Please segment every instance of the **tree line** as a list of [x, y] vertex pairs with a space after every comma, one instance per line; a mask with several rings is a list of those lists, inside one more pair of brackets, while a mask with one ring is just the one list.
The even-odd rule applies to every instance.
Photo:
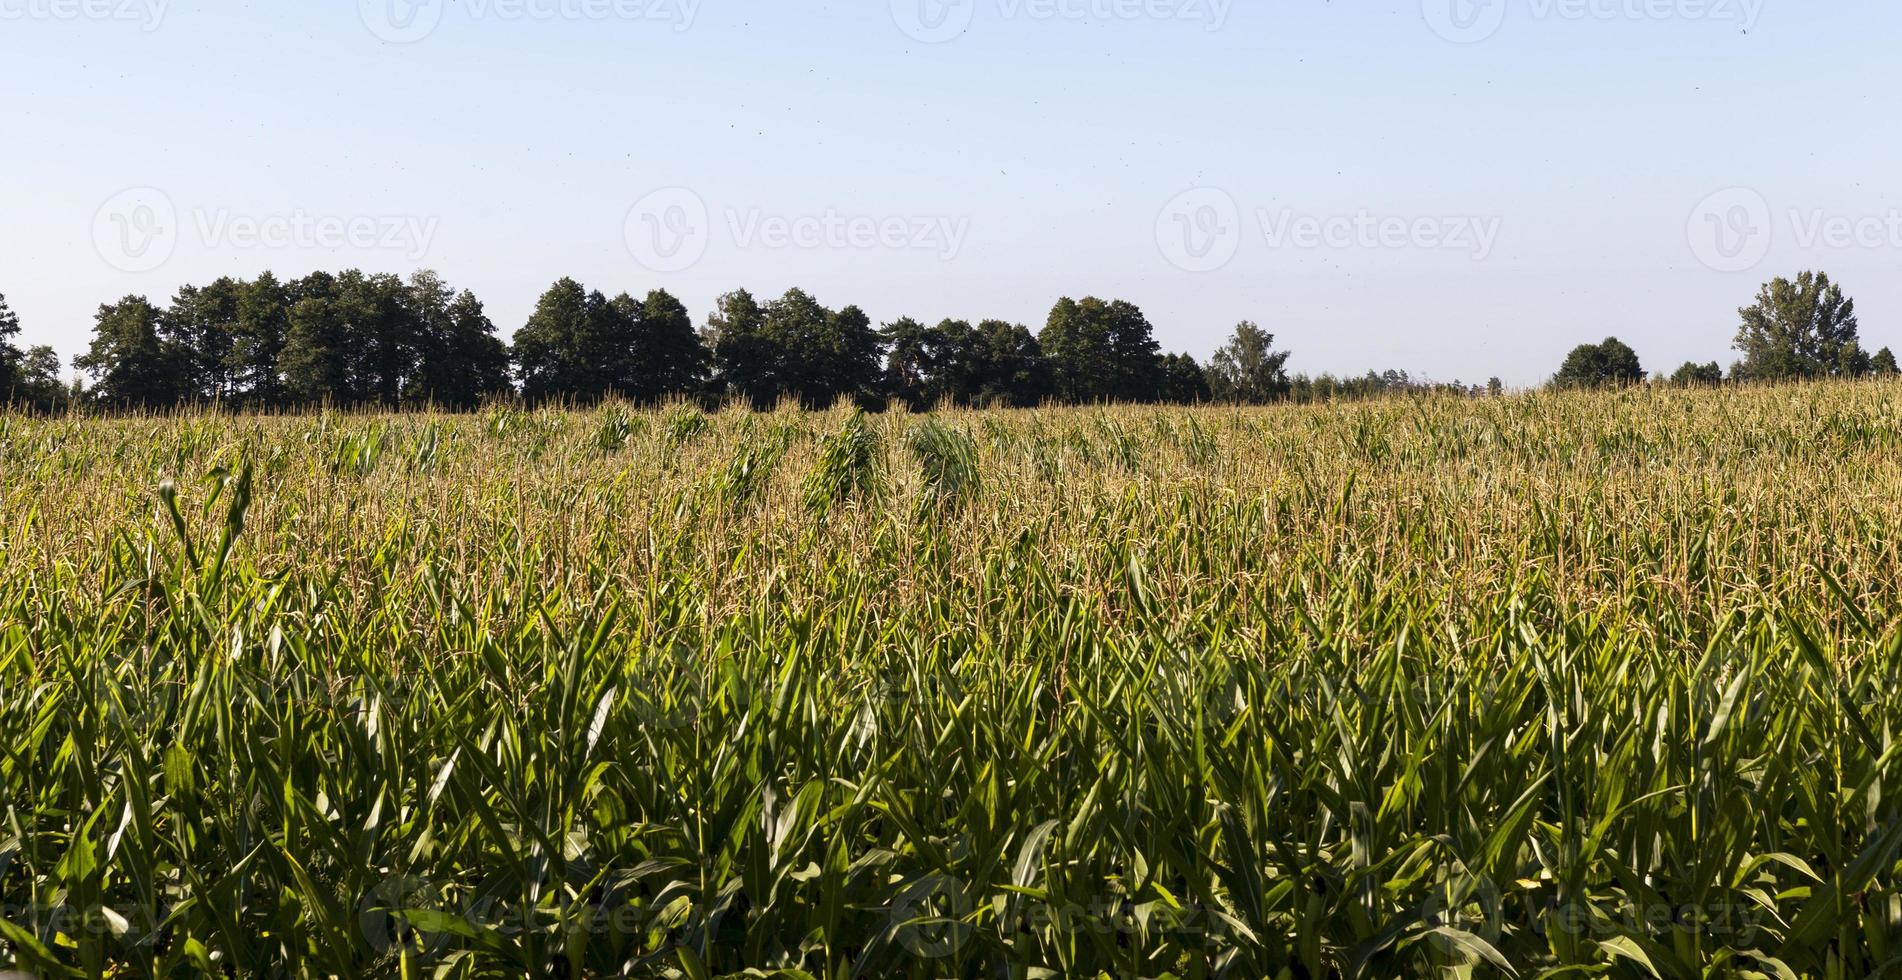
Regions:
[[264, 409], [321, 404], [469, 408], [495, 397], [592, 402], [612, 395], [646, 403], [671, 398], [742, 399], [764, 409], [788, 398], [813, 407], [848, 399], [873, 408], [897, 401], [919, 410], [939, 404], [1027, 407], [1045, 403], [1263, 401], [1287, 396], [1286, 353], [1272, 350], [1273, 337], [1246, 322], [1207, 369], [1188, 354], [1163, 353], [1146, 316], [1131, 302], [1093, 298], [1059, 300], [1039, 332], [1005, 320], [923, 322], [909, 317], [878, 326], [857, 306], [829, 307], [799, 288], [763, 301], [743, 289], [723, 296], [700, 329], [682, 302], [664, 290], [610, 297], [567, 277], [552, 284], [507, 345], [473, 292], [453, 289], [432, 271], [407, 278], [351, 270], [282, 281], [271, 274], [183, 287], [164, 307], [136, 294], [98, 308], [89, 347], [72, 362], [90, 381], [70, 388], [59, 383], [59, 359], [44, 347], [21, 353], [10, 344], [19, 326], [10, 312], [0, 322], [0, 394], [48, 408], [78, 400], [109, 408], [157, 408], [208, 402]]
[[[856, 305], [833, 310], [798, 288], [764, 301], [743, 290], [723, 295], [703, 326], [666, 290], [610, 297], [566, 277], [551, 285], [508, 345], [471, 291], [453, 289], [432, 271], [407, 278], [349, 270], [281, 281], [271, 274], [183, 287], [163, 308], [136, 294], [98, 308], [90, 346], [72, 362], [91, 382], [62, 383], [59, 358], [49, 346], [16, 347], [20, 322], [0, 295], [0, 400], [53, 410], [76, 402], [112, 408], [161, 408], [208, 401], [257, 409], [326, 404], [470, 408], [495, 397], [592, 402], [612, 395], [646, 403], [670, 398], [741, 399], [763, 409], [785, 399], [821, 407], [845, 398], [874, 409], [895, 401], [918, 411], [942, 404], [1025, 408], [1051, 402], [1224, 403], [1319, 402], [1406, 393], [1503, 394], [1497, 377], [1483, 386], [1425, 381], [1395, 369], [1353, 377], [1290, 375], [1272, 333], [1243, 321], [1205, 366], [1186, 353], [1163, 353], [1142, 310], [1127, 301], [1061, 298], [1038, 331], [1004, 320], [923, 322], [906, 316], [877, 327]], [[1895, 374], [1897, 361], [1887, 347], [1870, 356], [1861, 346], [1854, 302], [1824, 272], [1767, 282], [1742, 316], [1734, 345], [1742, 355], [1727, 372], [1716, 363], [1687, 363], [1662, 381], [1678, 385]], [[1556, 388], [1589, 388], [1641, 383], [1650, 379], [1632, 347], [1610, 338], [1574, 349], [1551, 381]]]
[[23, 351], [15, 343], [21, 329], [18, 317], [10, 308], [4, 297], [0, 295], [0, 406], [10, 402], [42, 407], [56, 407], [66, 402], [69, 392], [60, 379], [60, 361], [55, 351], [49, 346], [35, 346]]
[[[1675, 386], [1711, 386], [1729, 382], [1769, 382], [1804, 379], [1849, 378], [1897, 374], [1899, 365], [1887, 346], [1872, 355], [1862, 346], [1854, 301], [1825, 273], [1805, 271], [1793, 279], [1779, 277], [1763, 285], [1753, 303], [1739, 310], [1741, 323], [1732, 345], [1741, 355], [1726, 372], [1717, 362], [1687, 362], [1661, 381]], [[1644, 383], [1649, 377], [1633, 348], [1613, 337], [1597, 344], [1581, 345], [1571, 352], [1551, 382], [1558, 388], [1598, 388]]]

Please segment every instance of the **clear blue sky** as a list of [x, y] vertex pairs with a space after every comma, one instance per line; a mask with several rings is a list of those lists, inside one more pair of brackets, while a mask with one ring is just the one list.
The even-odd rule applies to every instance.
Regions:
[[[830, 305], [861, 304], [876, 320], [1000, 317], [1037, 326], [1060, 294], [1123, 297], [1146, 309], [1165, 348], [1206, 356], [1241, 318], [1269, 327], [1308, 372], [1400, 367], [1443, 380], [1539, 382], [1576, 343], [1618, 334], [1658, 370], [1692, 358], [1729, 362], [1735, 314], [1761, 280], [1815, 266], [1832, 271], [1858, 300], [1866, 345], [1902, 343], [1902, 130], [1896, 124], [1902, 6], [1890, 0], [1498, 0], [1499, 21], [1481, 0], [845, 0], [449, 0], [441, 9], [407, 0], [0, 0], [0, 288], [23, 319], [26, 341], [81, 351], [97, 304], [133, 292], [164, 300], [181, 284], [272, 269], [281, 277], [352, 266], [404, 274], [426, 266], [480, 295], [505, 336], [523, 321], [541, 289], [565, 274], [608, 292], [669, 288], [703, 320], [716, 295], [742, 286], [764, 295], [801, 285]], [[659, 253], [642, 243], [685, 231], [687, 248]], [[890, 218], [906, 231], [885, 241], [869, 230]]]

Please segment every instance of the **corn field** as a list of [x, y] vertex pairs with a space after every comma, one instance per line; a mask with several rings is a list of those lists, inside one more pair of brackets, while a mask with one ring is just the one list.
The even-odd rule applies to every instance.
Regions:
[[1405, 400], [1252, 410], [1119, 408], [869, 416], [851, 412], [495, 408], [481, 414], [0, 418], [0, 965], [35, 977], [1235, 977], [1861, 977], [1902, 973], [1902, 386], [1865, 382], [1757, 389]]

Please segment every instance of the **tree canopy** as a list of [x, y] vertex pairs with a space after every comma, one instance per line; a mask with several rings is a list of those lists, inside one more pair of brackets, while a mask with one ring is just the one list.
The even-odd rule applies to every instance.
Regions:
[[1637, 354], [1632, 348], [1613, 337], [1598, 344], [1581, 345], [1572, 351], [1553, 380], [1553, 386], [1563, 388], [1596, 388], [1643, 382], [1646, 376]]
[[165, 309], [134, 296], [100, 310], [92, 349], [74, 364], [94, 377], [93, 400], [111, 406], [157, 406], [212, 399], [257, 406], [423, 404], [465, 409], [495, 395], [588, 402], [615, 395], [647, 403], [672, 397], [739, 398], [763, 409], [784, 398], [819, 407], [845, 397], [871, 407], [893, 399], [919, 411], [936, 405], [1030, 407], [1044, 402], [1259, 403], [1369, 397], [1401, 391], [1480, 394], [1484, 388], [1413, 380], [1405, 371], [1369, 372], [1363, 378], [1288, 376], [1289, 352], [1274, 349], [1275, 337], [1244, 320], [1206, 368], [1186, 353], [1163, 354], [1147, 316], [1128, 301], [1068, 297], [1055, 303], [1040, 333], [1002, 319], [923, 321], [905, 316], [876, 328], [856, 305], [833, 309], [796, 287], [763, 304], [745, 289], [724, 295], [698, 332], [684, 304], [663, 290], [609, 297], [566, 277], [549, 286], [510, 345], [502, 343], [480, 300], [425, 269], [407, 280], [347, 269], [282, 283], [268, 272], [249, 282], [223, 278], [205, 287], [183, 286]]
[[21, 328], [18, 317], [11, 309], [4, 296], [0, 294], [0, 391], [12, 391], [20, 385], [23, 375], [24, 353], [14, 344]]
[[1243, 321], [1236, 328], [1230, 340], [1213, 354], [1208, 372], [1210, 386], [1216, 399], [1227, 402], [1250, 404], [1261, 404], [1282, 399], [1289, 393], [1291, 386], [1285, 366], [1291, 352], [1273, 350], [1275, 337], [1251, 322]]
[[11, 309], [4, 296], [0, 294], [0, 409], [9, 405], [25, 406], [43, 411], [58, 409], [68, 404], [70, 393], [60, 378], [60, 361], [55, 351], [49, 346], [37, 345], [22, 351], [16, 344], [22, 329], [17, 314]]
[[92, 399], [106, 405], [156, 407], [191, 401], [222, 401], [260, 408], [320, 403], [398, 405], [432, 403], [448, 407], [470, 407], [487, 396], [511, 393], [508, 352], [473, 293], [454, 291], [434, 272], [421, 271], [406, 282], [395, 276], [350, 270], [337, 274], [318, 272], [285, 284], [267, 272], [249, 282], [224, 277], [206, 286], [183, 286], [164, 309], [137, 295], [100, 308], [91, 345], [73, 364], [93, 377]]
[[1792, 280], [1778, 277], [1762, 287], [1754, 304], [1739, 310], [1742, 321], [1733, 346], [1744, 355], [1741, 368], [1744, 377], [1754, 380], [1778, 380], [1867, 374], [1872, 364], [1860, 345], [1855, 305], [1826, 274], [1805, 271]]
[[1721, 384], [1724, 379], [1724, 373], [1719, 364], [1715, 361], [1702, 364], [1687, 362], [1678, 368], [1669, 379], [1671, 384], [1682, 387], [1706, 387]]
[[102, 305], [97, 312], [94, 337], [87, 352], [75, 359], [75, 366], [94, 375], [93, 397], [101, 403], [122, 408], [155, 408], [176, 404], [191, 398], [180, 353], [163, 339], [161, 328], [162, 313], [143, 296], [132, 295], [112, 304]]
[[880, 335], [888, 353], [883, 380], [891, 396], [920, 411], [941, 403], [1022, 408], [1037, 404], [1049, 394], [1048, 367], [1039, 340], [1024, 326], [993, 318], [972, 326], [968, 321], [946, 319], [931, 328], [912, 318], [903, 318], [884, 325]]
[[[271, 274], [182, 286], [164, 307], [134, 295], [98, 308], [90, 347], [72, 363], [92, 378], [91, 402], [108, 407], [157, 407], [211, 401], [250, 407], [294, 407], [314, 404], [473, 407], [495, 396], [588, 403], [615, 396], [649, 404], [672, 398], [737, 399], [765, 409], [786, 398], [816, 408], [844, 399], [872, 408], [894, 401], [920, 412], [939, 405], [1005, 407], [1108, 402], [1257, 404], [1366, 398], [1399, 393], [1504, 394], [1504, 383], [1434, 382], [1394, 369], [1351, 376], [1288, 374], [1289, 352], [1255, 322], [1241, 321], [1205, 366], [1186, 353], [1164, 353], [1144, 312], [1128, 301], [1090, 296], [1056, 301], [1039, 332], [1005, 319], [895, 319], [877, 327], [858, 306], [831, 307], [798, 287], [765, 302], [743, 289], [723, 295], [700, 328], [683, 302], [662, 289], [610, 296], [568, 277], [552, 283], [507, 344], [477, 297], [425, 269], [407, 278], [352, 269], [281, 281]], [[1853, 303], [1826, 274], [1807, 273], [1766, 283], [1743, 316], [1735, 346], [1746, 355], [1729, 377], [1752, 380], [1896, 373], [1895, 356], [1885, 348], [1872, 357], [1862, 351]], [[20, 322], [0, 295], [0, 391], [14, 402], [55, 408], [81, 393], [60, 383], [58, 357], [48, 348], [19, 349]], [[1574, 348], [1552, 380], [1556, 387], [1589, 388], [1641, 383], [1647, 376], [1634, 349], [1615, 338]], [[1727, 379], [1717, 363], [1687, 362], [1667, 378], [1675, 386], [1714, 385]]]
[[1149, 322], [1137, 306], [1120, 300], [1108, 301], [1088, 296], [1084, 300], [1061, 299], [1052, 310], [1038, 339], [1051, 370], [1053, 394], [1062, 401], [1073, 403], [1158, 400], [1163, 372], [1160, 351]]

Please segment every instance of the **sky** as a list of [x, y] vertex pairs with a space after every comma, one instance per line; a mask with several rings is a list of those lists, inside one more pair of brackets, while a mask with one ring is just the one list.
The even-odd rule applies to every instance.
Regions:
[[479, 296], [506, 337], [552, 281], [566, 275], [609, 294], [667, 288], [703, 321], [718, 295], [741, 288], [769, 297], [797, 285], [832, 307], [856, 303], [875, 319], [998, 318], [1040, 327], [1058, 297], [1096, 295], [1139, 304], [1164, 348], [1206, 358], [1242, 319], [1260, 323], [1307, 373], [1400, 369], [1439, 381], [1540, 383], [1575, 345], [1617, 335], [1663, 372], [1687, 360], [1730, 362], [1738, 310], [1768, 278], [1825, 269], [1857, 300], [1866, 348], [1902, 344], [1902, 128], [1896, 125], [1902, 4], [1884, 0], [325, 0], [0, 0], [0, 289], [23, 322], [23, 342], [82, 352], [98, 305], [134, 293], [162, 302], [185, 283], [351, 267], [406, 275], [425, 267]]

